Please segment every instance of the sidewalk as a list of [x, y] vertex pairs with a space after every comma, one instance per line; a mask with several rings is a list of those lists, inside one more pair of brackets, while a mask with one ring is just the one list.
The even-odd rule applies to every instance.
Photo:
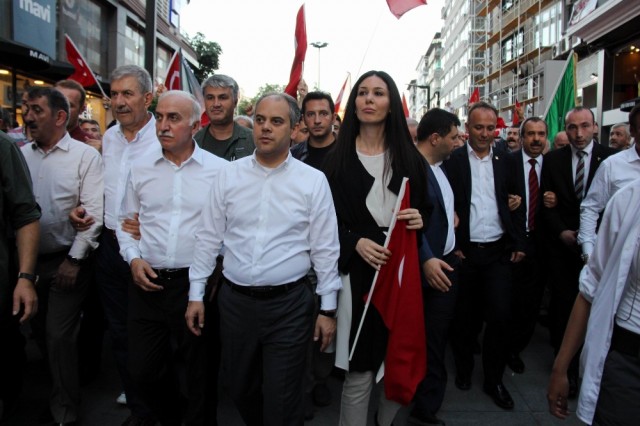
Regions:
[[[583, 425], [573, 414], [566, 422], [553, 418], [548, 412], [546, 398], [546, 388], [552, 361], [552, 351], [547, 342], [548, 332], [539, 326], [529, 347], [522, 355], [527, 370], [521, 375], [515, 375], [507, 368], [504, 381], [516, 404], [513, 411], [505, 411], [495, 406], [489, 397], [483, 393], [481, 388], [482, 380], [480, 368], [476, 368], [472, 382], [472, 389], [465, 392], [458, 390], [453, 383], [454, 373], [451, 357], [449, 357], [449, 381], [444, 405], [439, 415], [449, 426], [484, 426]], [[95, 382], [83, 388], [81, 426], [118, 426], [127, 418], [128, 410], [114, 402], [121, 389], [109, 349], [106, 344], [103, 360], [103, 371]], [[31, 341], [28, 348], [30, 357], [25, 387], [18, 412], [5, 426], [37, 426], [38, 413], [47, 405], [49, 388], [46, 369], [34, 345]], [[329, 384], [333, 394], [332, 405], [316, 410], [315, 418], [305, 424], [311, 426], [334, 426], [338, 424], [341, 381], [332, 377]], [[222, 391], [219, 407], [219, 425], [224, 426], [241, 426], [242, 422], [231, 402]], [[403, 409], [393, 423], [397, 426], [405, 426], [409, 410]], [[368, 425], [373, 425], [372, 417], [375, 409], [370, 409]], [[575, 409], [575, 400], [569, 406]], [[478, 358], [475, 365], [481, 365]]]

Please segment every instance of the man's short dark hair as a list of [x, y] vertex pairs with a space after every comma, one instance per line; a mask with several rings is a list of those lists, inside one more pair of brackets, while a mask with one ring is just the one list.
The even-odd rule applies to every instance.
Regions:
[[96, 120], [92, 119], [80, 119], [79, 122], [80, 125], [85, 124], [89, 124], [98, 126], [98, 128], [100, 128], [100, 124]]
[[576, 106], [567, 112], [565, 116], [565, 124], [570, 114], [577, 112], [583, 111], [587, 111], [590, 113], [592, 120], [593, 125], [597, 125], [593, 111], [589, 108], [582, 106]]
[[0, 107], [0, 119], [2, 122], [2, 128], [0, 128], [0, 130], [9, 129], [13, 126], [11, 114], [7, 109]]
[[[630, 111], [629, 116], [629, 124], [632, 131], [635, 132], [639, 130], [637, 121], [640, 114], [640, 103], [639, 103], [634, 106], [634, 108]], [[636, 141], [636, 143], [639, 143], [640, 141]]]
[[545, 127], [545, 131], [548, 136], [548, 127], [546, 121], [539, 117], [533, 116], [524, 120], [521, 125], [519, 133], [520, 137], [524, 137], [525, 125], [529, 123], [537, 123], [541, 122], [543, 123]]
[[325, 92], [319, 91], [313, 91], [308, 93], [304, 98], [302, 103], [301, 114], [304, 116], [306, 112], [306, 102], [313, 100], [327, 100], [329, 104], [330, 109], [330, 113], [334, 114], [335, 105], [331, 95]]
[[82, 86], [77, 82], [73, 80], [70, 80], [62, 80], [58, 82], [53, 86], [57, 88], [60, 87], [64, 88], [78, 91], [80, 94], [80, 103], [79, 107], [81, 108], [85, 105], [86, 97], [86, 92]]
[[494, 106], [487, 102], [483, 101], [479, 101], [472, 104], [469, 109], [467, 117], [470, 117], [473, 111], [477, 110], [478, 109], [485, 109], [493, 111], [495, 114], [497, 118], [499, 116], [498, 111]]
[[29, 88], [28, 95], [28, 100], [34, 100], [41, 97], [46, 97], [48, 106], [54, 114], [61, 110], [65, 112], [67, 118], [65, 124], [65, 128], [69, 118], [69, 111], [70, 109], [68, 99], [59, 91], [52, 87], [36, 87]]
[[418, 125], [417, 132], [417, 137], [418, 141], [425, 141], [428, 137], [434, 133], [436, 133], [442, 137], [444, 137], [450, 133], [453, 125], [456, 128], [462, 124], [456, 115], [443, 109], [437, 108], [432, 108], [423, 115]]

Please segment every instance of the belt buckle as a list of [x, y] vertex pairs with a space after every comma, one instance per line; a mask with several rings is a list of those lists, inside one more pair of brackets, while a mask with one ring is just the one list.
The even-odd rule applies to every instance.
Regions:
[[477, 248], [483, 249], [486, 248], [485, 243], [479, 242], [481, 243], [477, 243]]

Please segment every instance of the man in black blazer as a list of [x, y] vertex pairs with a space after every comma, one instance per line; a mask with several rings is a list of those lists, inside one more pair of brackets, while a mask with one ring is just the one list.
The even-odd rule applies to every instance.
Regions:
[[[549, 282], [551, 292], [550, 309], [550, 326], [551, 342], [557, 355], [570, 314], [578, 292], [578, 280], [580, 272], [585, 262], [581, 257], [581, 251], [577, 243], [577, 235], [580, 219], [580, 203], [588, 191], [593, 177], [600, 163], [617, 151], [593, 142], [593, 134], [595, 123], [593, 113], [588, 108], [577, 107], [566, 113], [565, 128], [570, 145], [548, 153], [545, 157], [541, 183], [543, 193], [550, 191], [556, 195], [557, 203], [553, 208], [543, 208], [543, 216], [549, 256], [548, 269], [550, 273]], [[578, 364], [577, 355], [569, 369], [570, 396], [575, 396], [577, 392]]]
[[428, 188], [427, 196], [431, 211], [423, 229], [425, 239], [420, 250], [420, 261], [422, 265], [423, 299], [427, 348], [427, 375], [417, 388], [414, 400], [414, 407], [409, 420], [412, 424], [445, 424], [435, 415], [443, 403], [447, 379], [447, 374], [444, 360], [450, 325], [454, 315], [458, 283], [458, 272], [459, 258], [455, 255], [454, 202], [453, 191], [441, 166], [443, 161], [449, 157], [454, 148], [458, 135], [459, 119], [453, 113], [433, 107], [422, 118], [417, 129], [417, 148], [429, 164], [426, 167]]
[[522, 149], [508, 155], [509, 173], [509, 193], [520, 196], [521, 201], [520, 208], [525, 219], [526, 238], [525, 249], [526, 256], [522, 261], [513, 265], [513, 317], [507, 351], [507, 365], [517, 374], [524, 373], [525, 365], [519, 355], [527, 346], [534, 332], [545, 284], [544, 264], [540, 258], [544, 251], [541, 240], [542, 234], [540, 227], [540, 214], [543, 198], [539, 189], [543, 159], [542, 153], [546, 145], [547, 127], [546, 122], [538, 117], [530, 117], [523, 122], [519, 130], [519, 137]]
[[511, 265], [520, 261], [524, 256], [524, 221], [521, 210], [510, 212], [508, 202], [506, 153], [492, 148], [493, 135], [497, 122], [497, 109], [485, 102], [478, 102], [471, 106], [466, 126], [469, 137], [468, 144], [454, 151], [449, 160], [444, 163], [455, 196], [455, 210], [459, 218], [459, 225], [456, 231], [456, 253], [461, 260], [458, 300], [452, 333], [452, 345], [457, 372], [455, 384], [459, 389], [466, 390], [471, 387], [471, 375], [474, 365], [473, 348], [478, 328], [475, 312], [480, 311], [486, 322], [482, 351], [484, 375], [484, 391], [490, 395], [498, 406], [505, 409], [513, 409], [513, 400], [502, 382], [506, 359], [506, 335], [511, 317]]

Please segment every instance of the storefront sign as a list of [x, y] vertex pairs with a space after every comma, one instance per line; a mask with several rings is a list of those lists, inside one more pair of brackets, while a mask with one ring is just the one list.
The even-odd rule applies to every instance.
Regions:
[[25, 44], [39, 50], [52, 57], [56, 57], [56, 0], [13, 0], [13, 39], [18, 42]]

